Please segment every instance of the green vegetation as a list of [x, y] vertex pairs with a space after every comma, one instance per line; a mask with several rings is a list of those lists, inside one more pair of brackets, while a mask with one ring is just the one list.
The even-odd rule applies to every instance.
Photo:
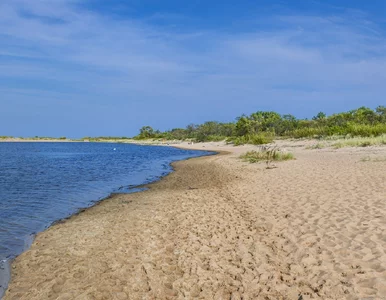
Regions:
[[292, 153], [282, 152], [279, 148], [275, 147], [262, 147], [257, 151], [250, 151], [240, 156], [240, 158], [251, 163], [254, 163], [264, 161], [267, 163], [267, 167], [269, 167], [270, 162], [275, 161], [283, 161], [295, 159]]
[[115, 137], [105, 136], [102, 136], [98, 137], [84, 137], [78, 140], [80, 141], [97, 142], [107, 142], [105, 141], [112, 142], [118, 142], [116, 143], [122, 142], [125, 140], [129, 140], [132, 138], [126, 137]]
[[52, 137], [48, 137], [40, 136], [42, 137], [36, 136], [31, 138], [25, 138], [28, 140], [50, 140], [67, 139], [64, 137], [58, 138]]
[[346, 137], [338, 136], [331, 136], [323, 138], [323, 143], [319, 142], [305, 147], [305, 149], [321, 149], [325, 148], [332, 147], [336, 149], [347, 147], [360, 147], [377, 146], [386, 145], [386, 135], [379, 135], [381, 136], [360, 137], [344, 136]]
[[139, 140], [147, 139], [170, 140], [192, 140], [200, 142], [207, 141], [216, 141], [225, 140], [236, 145], [247, 144], [266, 144], [272, 142], [274, 138], [315, 138], [324, 139], [338, 136], [347, 138], [358, 137], [379, 137], [386, 133], [386, 107], [380, 106], [373, 110], [366, 107], [361, 107], [355, 110], [336, 114], [329, 116], [322, 112], [319, 113], [310, 120], [306, 119], [298, 119], [291, 115], [281, 115], [275, 112], [258, 111], [248, 116], [244, 115], [237, 118], [235, 122], [226, 123], [222, 123], [211, 121], [199, 125], [191, 124], [184, 128], [177, 128], [163, 132], [156, 130], [149, 126], [145, 126], [140, 129], [140, 134], [133, 138]]
[[[200, 142], [211, 141], [226, 141], [235, 145], [252, 144], [259, 145], [272, 143], [274, 139], [285, 138], [315, 138], [323, 141], [307, 148], [312, 149], [320, 149], [330, 145], [336, 148], [351, 146], [359, 146], [386, 145], [386, 106], [378, 106], [375, 110], [365, 107], [361, 107], [357, 109], [328, 116], [321, 112], [311, 119], [299, 119], [289, 114], [282, 115], [271, 111], [258, 111], [249, 115], [242, 115], [233, 122], [225, 123], [210, 121], [198, 125], [190, 124], [184, 128], [176, 128], [162, 132], [149, 126], [142, 127], [138, 135], [133, 138], [135, 140], [146, 140], [163, 141], [184, 140]], [[77, 141], [102, 142], [115, 142], [119, 143], [128, 142], [132, 139], [127, 137], [117, 137], [102, 136], [98, 137], [85, 137]], [[58, 138], [36, 136], [29, 139], [36, 140], [54, 140]], [[0, 136], [0, 139], [11, 138], [6, 136]], [[66, 137], [60, 137], [59, 140], [67, 140]]]
[[340, 139], [338, 140], [334, 143], [332, 145], [335, 149], [346, 147], [364, 147], [382, 145], [386, 145], [386, 135], [381, 135], [383, 136], [369, 137], [357, 137], [346, 139]]
[[226, 140], [229, 142], [233, 142], [234, 145], [254, 144], [255, 145], [267, 144], [273, 142], [274, 137], [272, 134], [268, 134], [262, 133], [264, 134], [248, 134], [244, 136], [231, 137]]
[[306, 147], [306, 149], [312, 149], [310, 150], [315, 149], [321, 149], [325, 148], [325, 144], [321, 143], [319, 143]]

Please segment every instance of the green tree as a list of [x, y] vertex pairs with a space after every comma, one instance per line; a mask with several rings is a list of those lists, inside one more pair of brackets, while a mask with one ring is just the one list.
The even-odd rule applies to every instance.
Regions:
[[378, 106], [376, 109], [376, 114], [378, 115], [379, 121], [380, 122], [385, 122], [386, 124], [386, 107], [384, 106]]
[[281, 135], [286, 135], [290, 132], [294, 130], [298, 127], [298, 121], [295, 116], [294, 116], [290, 114], [287, 114], [282, 116], [281, 120], [277, 125], [275, 129], [276, 134]]
[[219, 123], [214, 121], [208, 121], [203, 124], [198, 126], [197, 130], [196, 137], [198, 141], [207, 141], [210, 136], [218, 135], [219, 131]]
[[356, 110], [351, 111], [352, 114], [355, 121], [355, 122], [363, 124], [372, 124], [376, 123], [377, 119], [377, 115], [372, 109], [365, 107], [361, 107]]
[[236, 136], [243, 136], [254, 133], [253, 132], [253, 124], [251, 120], [247, 117], [244, 115], [240, 117], [237, 120], [235, 128], [235, 132]]
[[321, 120], [325, 120], [326, 118], [326, 114], [323, 112], [319, 112], [317, 115], [312, 118], [312, 119], [317, 121]]
[[253, 122], [254, 133], [258, 133], [264, 131], [276, 131], [274, 130], [276, 126], [276, 125], [280, 123], [281, 119], [281, 115], [277, 113], [272, 111], [265, 112], [264, 111], [260, 111], [250, 114], [250, 118]]
[[187, 135], [189, 138], [193, 138], [197, 130], [197, 128], [198, 126], [194, 124], [189, 124], [188, 126], [187, 124], [186, 131]]
[[138, 137], [141, 139], [145, 139], [152, 138], [155, 136], [155, 133], [154, 129], [150, 126], [144, 126], [140, 129], [140, 133]]
[[171, 139], [184, 140], [187, 138], [187, 133], [185, 129], [179, 128], [175, 128], [168, 132], [169, 136], [170, 134]]

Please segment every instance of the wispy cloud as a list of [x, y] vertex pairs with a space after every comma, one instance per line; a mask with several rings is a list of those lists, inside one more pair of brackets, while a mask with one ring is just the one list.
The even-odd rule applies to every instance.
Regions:
[[[383, 31], [364, 14], [348, 12], [333, 16], [299, 15], [291, 14], [271, 16], [262, 20], [249, 28], [231, 33], [200, 28], [186, 30], [169, 27], [158, 27], [148, 22], [151, 17], [141, 20], [118, 18], [85, 9], [77, 0], [5, 0], [0, 3], [0, 87], [3, 95], [16, 100], [22, 89], [22, 100], [27, 101], [29, 95], [35, 99], [61, 99], [74, 104], [89, 101], [89, 99], [116, 112], [114, 106], [118, 103], [137, 110], [139, 117], [147, 115], [152, 121], [161, 108], [177, 122], [201, 121], [213, 114], [220, 119], [229, 119], [240, 113], [262, 108], [278, 109], [284, 112], [290, 112], [305, 106], [301, 113], [305, 115], [328, 106], [333, 110], [364, 104], [373, 106], [380, 103], [386, 91], [386, 39]], [[182, 20], [183, 16], [159, 14], [152, 17], [164, 20], [169, 18]], [[203, 112], [200, 105], [219, 110], [217, 114]], [[172, 123], [164, 120], [156, 124], [167, 128]], [[181, 110], [189, 119], [181, 117]]]

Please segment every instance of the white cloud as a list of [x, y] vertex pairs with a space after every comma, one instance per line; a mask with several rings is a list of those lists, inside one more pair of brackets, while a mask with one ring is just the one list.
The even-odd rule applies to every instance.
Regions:
[[[36, 94], [40, 89], [42, 98], [51, 99], [63, 97], [63, 90], [68, 89], [72, 97], [66, 96], [66, 101], [83, 102], [89, 97], [105, 105], [113, 105], [112, 99], [124, 99], [147, 102], [162, 101], [165, 108], [173, 108], [178, 101], [188, 103], [182, 108], [193, 110], [200, 104], [230, 107], [222, 116], [226, 118], [259, 107], [281, 108], [287, 99], [312, 107], [313, 102], [315, 107], [323, 105], [333, 107], [339, 102], [347, 104], [347, 99], [351, 99], [354, 106], [358, 103], [373, 105], [377, 104], [386, 91], [386, 39], [381, 30], [363, 15], [349, 13], [336, 16], [303, 16], [299, 15], [273, 16], [264, 21], [265, 25], [234, 33], [217, 32], [203, 28], [188, 31], [180, 28], [178, 32], [166, 27], [156, 27], [146, 22], [155, 18], [167, 19], [169, 15], [157, 15], [140, 21], [118, 19], [80, 8], [77, 1], [63, 0], [5, 0], [0, 3], [0, 77], [7, 80], [0, 84], [0, 88], [9, 91], [5, 95], [16, 94], [15, 82], [35, 82], [22, 87], [24, 99], [29, 88], [36, 101]], [[56, 89], [58, 94], [56, 98], [52, 95]], [[149, 109], [145, 105], [137, 109]], [[171, 15], [174, 20], [180, 16]], [[366, 97], [371, 94], [371, 101]], [[270, 27], [269, 22], [276, 26]]]

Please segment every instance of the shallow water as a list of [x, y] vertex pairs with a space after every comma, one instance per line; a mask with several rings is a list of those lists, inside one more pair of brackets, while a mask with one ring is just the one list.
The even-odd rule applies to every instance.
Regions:
[[67, 217], [82, 208], [88, 207], [112, 193], [136, 191], [135, 186], [154, 181], [167, 174], [171, 171], [170, 163], [177, 160], [209, 154], [208, 152], [184, 150], [169, 147], [155, 146], [143, 146], [128, 144], [94, 143], [0, 143], [0, 274], [2, 266], [1, 261], [15, 257], [28, 247], [34, 234], [44, 229], [57, 220]]

